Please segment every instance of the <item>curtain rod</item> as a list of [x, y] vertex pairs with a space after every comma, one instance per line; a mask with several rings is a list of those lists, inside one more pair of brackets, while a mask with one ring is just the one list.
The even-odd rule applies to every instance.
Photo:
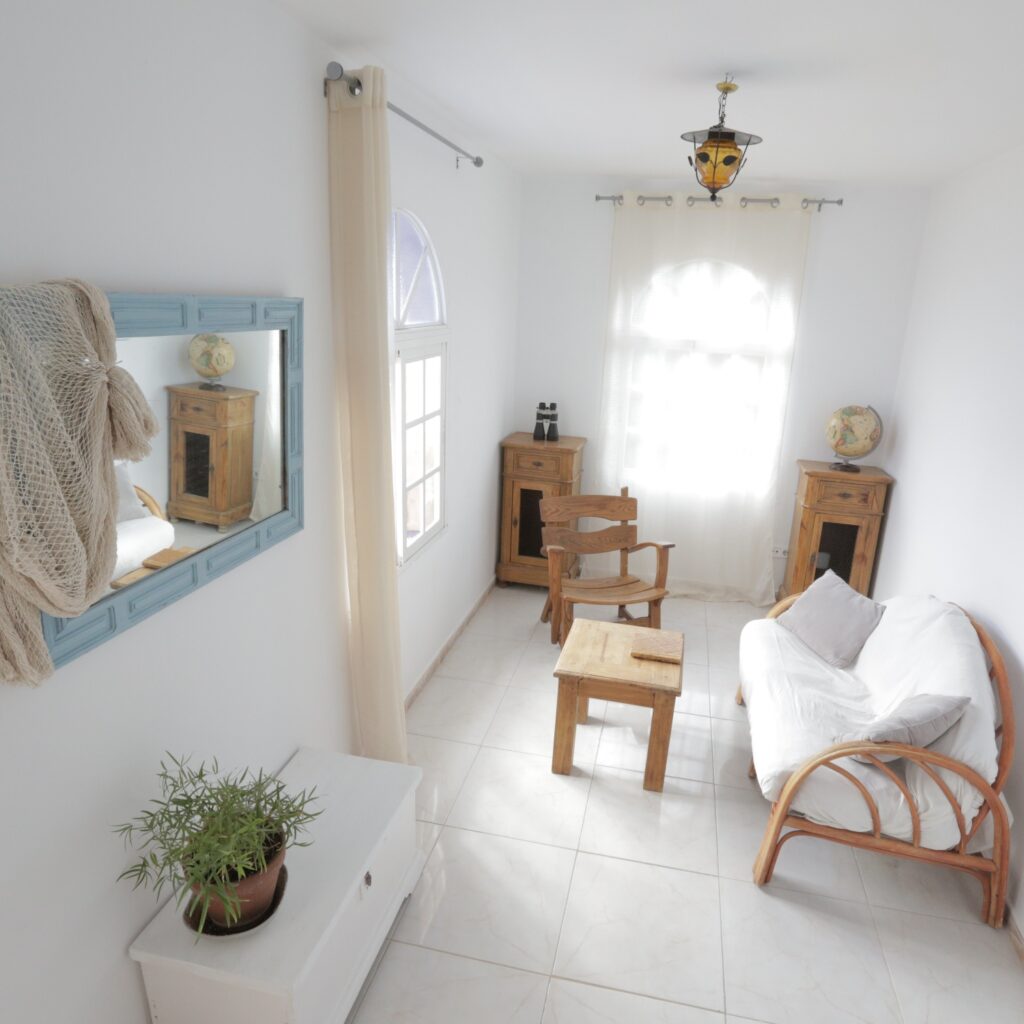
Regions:
[[[474, 155], [467, 151], [416, 118], [389, 101], [387, 105], [388, 109], [404, 119], [471, 162], [476, 167], [481, 167], [484, 161], [482, 157]], [[362, 94], [362, 84], [359, 78], [345, 71], [342, 65], [335, 61], [330, 61], [326, 67], [324, 82], [324, 95], [327, 96], [327, 82], [332, 81], [343, 81], [347, 83], [351, 95], [356, 96]]]
[[[844, 202], [843, 198], [834, 199], [822, 198], [803, 198], [801, 202], [801, 209], [807, 209], [811, 206], [816, 206], [820, 213], [824, 205], [832, 205], [843, 206]], [[781, 201], [778, 197], [753, 197], [741, 196], [740, 205], [743, 209], [752, 204], [765, 204], [777, 209]], [[637, 204], [642, 206], [651, 202], [660, 202], [669, 207], [674, 203], [671, 195], [662, 196], [644, 195], [637, 195]], [[618, 206], [624, 205], [624, 194], [595, 194], [595, 202], [609, 201]], [[686, 196], [686, 204], [691, 207], [696, 203], [712, 203], [716, 206], [720, 206], [722, 201], [716, 198], [696, 196]]]

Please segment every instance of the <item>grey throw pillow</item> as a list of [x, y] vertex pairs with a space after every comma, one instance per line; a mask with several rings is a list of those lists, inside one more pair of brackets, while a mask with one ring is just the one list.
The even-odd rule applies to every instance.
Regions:
[[821, 658], [834, 667], [845, 668], [855, 660], [864, 644], [881, 619], [885, 607], [858, 593], [833, 572], [829, 570], [806, 590], [788, 610], [777, 618], [778, 623], [796, 635]]
[[[949, 730], [962, 716], [970, 701], [970, 697], [959, 697], [925, 694], [919, 694], [902, 701], [890, 714], [877, 719], [860, 729], [837, 737], [835, 742], [847, 742], [857, 740], [900, 743], [926, 748]], [[879, 760], [888, 761], [897, 759], [897, 755], [877, 755]], [[864, 757], [856, 756], [856, 760], [867, 761]]]

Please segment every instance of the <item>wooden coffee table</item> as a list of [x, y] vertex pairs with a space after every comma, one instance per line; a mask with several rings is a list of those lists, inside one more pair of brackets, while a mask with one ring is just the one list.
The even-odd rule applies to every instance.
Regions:
[[683, 639], [682, 634], [595, 620], [575, 619], [554, 671], [559, 683], [552, 763], [553, 773], [570, 774], [572, 766], [576, 726], [587, 719], [589, 697], [652, 708], [652, 717], [643, 788], [660, 793], [663, 788], [675, 701], [682, 691], [682, 665], [631, 657], [635, 640], [655, 634]]

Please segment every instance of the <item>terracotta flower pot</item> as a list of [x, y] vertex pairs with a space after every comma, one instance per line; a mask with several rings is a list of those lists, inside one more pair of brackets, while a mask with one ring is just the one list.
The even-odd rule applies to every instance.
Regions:
[[[237, 883], [235, 888], [241, 903], [238, 920], [229, 921], [225, 904], [216, 894], [211, 894], [207, 915], [208, 919], [220, 927], [229, 928], [240, 928], [259, 918], [268, 908], [272, 901], [277, 887], [279, 875], [284, 862], [286, 849], [282, 841], [277, 851], [268, 861], [265, 869], [246, 876]], [[198, 892], [198, 885], [193, 885], [193, 892]]]

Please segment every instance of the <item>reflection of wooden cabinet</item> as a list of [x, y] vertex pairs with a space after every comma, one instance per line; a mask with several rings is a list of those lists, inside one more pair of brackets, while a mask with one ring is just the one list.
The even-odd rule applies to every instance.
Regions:
[[830, 469], [828, 463], [799, 459], [800, 474], [785, 579], [779, 597], [802, 591], [830, 568], [854, 588], [865, 595], [870, 595], [875, 559], [888, 488], [894, 480], [881, 469], [865, 466], [856, 474]]
[[[587, 439], [578, 437], [563, 437], [557, 442], [535, 442], [530, 433], [515, 433], [503, 440], [502, 511], [500, 538], [500, 559], [496, 571], [498, 581], [524, 583], [547, 587], [547, 560], [541, 554], [542, 543], [539, 504], [543, 498], [578, 494], [582, 464], [582, 451]], [[570, 571], [577, 567], [574, 559]]]
[[168, 516], [223, 527], [250, 517], [253, 497], [253, 442], [255, 390], [228, 387], [221, 391], [204, 390], [197, 385], [168, 386], [170, 406], [170, 495], [168, 506]]

